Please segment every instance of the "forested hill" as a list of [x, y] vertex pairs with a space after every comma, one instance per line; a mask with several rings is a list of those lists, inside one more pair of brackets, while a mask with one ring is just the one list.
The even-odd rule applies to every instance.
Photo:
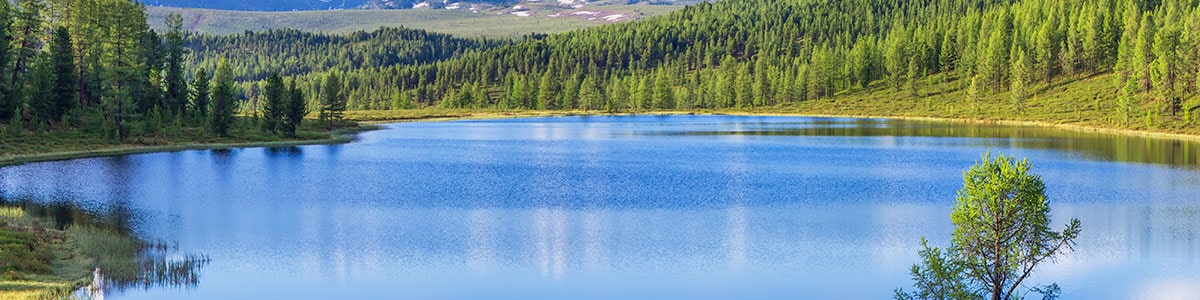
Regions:
[[671, 14], [641, 21], [546, 36], [434, 63], [348, 70], [352, 108], [387, 107], [387, 101], [449, 107], [476, 107], [627, 110], [770, 106], [852, 92], [882, 81], [896, 89], [916, 89], [936, 78], [975, 98], [1010, 93], [1015, 113], [1039, 89], [1076, 78], [1116, 72], [1109, 94], [1122, 96], [1104, 100], [1113, 113], [1129, 117], [1150, 112], [1174, 115], [1197, 93], [1197, 71], [1200, 64], [1200, 17], [1195, 0], [1027, 0], [1023, 1], [971, 0], [901, 1], [889, 0], [734, 0], [697, 4]]
[[444, 34], [401, 28], [384, 28], [370, 32], [360, 31], [344, 35], [304, 32], [292, 29], [272, 30], [224, 36], [203, 34], [194, 34], [187, 37], [183, 43], [192, 53], [195, 60], [192, 69], [204, 68], [212, 71], [222, 58], [235, 57], [232, 63], [240, 72], [237, 81], [263, 81], [273, 72], [285, 77], [337, 69], [348, 70], [428, 63], [454, 57], [470, 51], [492, 48], [507, 42], [482, 38], [463, 39]]

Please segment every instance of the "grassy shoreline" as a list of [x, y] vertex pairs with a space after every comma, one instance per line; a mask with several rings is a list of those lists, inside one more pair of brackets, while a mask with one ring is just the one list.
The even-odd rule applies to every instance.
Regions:
[[634, 113], [610, 113], [602, 111], [533, 111], [512, 110], [508, 111], [490, 110], [446, 110], [440, 109], [389, 111], [357, 111], [347, 112], [347, 117], [364, 124], [381, 124], [407, 122], [426, 122], [544, 117], [589, 116], [656, 115], [709, 115], [754, 116], [808, 117], [856, 118], [872, 118], [960, 123], [965, 124], [1002, 125], [1050, 128], [1071, 131], [1097, 133], [1200, 142], [1200, 133], [1183, 133], [1106, 127], [1068, 123], [1058, 123], [1043, 121], [999, 119], [985, 118], [974, 119], [968, 118], [912, 116], [889, 114], [855, 114], [794, 111], [777, 108], [741, 109], [672, 110], [649, 111]]
[[[853, 114], [806, 111], [796, 107], [774, 107], [776, 108], [672, 110], [613, 113], [602, 111], [548, 111], [526, 110], [450, 109], [427, 109], [380, 111], [350, 111], [345, 114], [348, 120], [359, 122], [360, 126], [335, 130], [327, 138], [272, 141], [258, 141], [215, 143], [192, 143], [154, 146], [124, 145], [93, 150], [53, 152], [11, 156], [0, 158], [0, 167], [37, 162], [175, 151], [278, 147], [309, 145], [340, 144], [351, 142], [355, 133], [380, 129], [382, 124], [404, 122], [426, 122], [543, 117], [631, 115], [713, 115], [867, 118], [877, 118], [992, 125], [1002, 125], [1050, 128], [1062, 130], [1199, 142], [1200, 134], [1188, 132], [1172, 132], [1157, 130], [1118, 128], [1072, 123], [1062, 123], [1033, 120], [916, 116], [897, 114], [871, 113]], [[816, 100], [815, 102], [836, 100]]]
[[259, 141], [239, 141], [216, 143], [206, 143], [202, 142], [161, 145], [121, 145], [90, 150], [56, 151], [52, 152], [29, 154], [19, 154], [0, 157], [0, 167], [39, 162], [124, 155], [195, 150], [213, 150], [243, 148], [258, 148], [349, 143], [354, 139], [353, 135], [360, 132], [375, 130], [382, 128], [376, 125], [365, 124], [352, 127], [338, 129], [328, 132], [326, 138], [312, 139], [306, 138], [291, 140]]

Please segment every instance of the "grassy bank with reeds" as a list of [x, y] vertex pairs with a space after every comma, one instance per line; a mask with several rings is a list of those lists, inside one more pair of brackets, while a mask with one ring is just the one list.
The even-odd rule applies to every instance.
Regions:
[[0, 167], [33, 162], [145, 153], [193, 150], [262, 147], [276, 147], [323, 144], [337, 144], [352, 141], [355, 133], [377, 129], [375, 125], [362, 125], [352, 122], [344, 122], [331, 131], [327, 131], [322, 125], [308, 122], [297, 132], [297, 137], [287, 137], [277, 134], [268, 133], [252, 128], [244, 128], [233, 131], [230, 137], [216, 137], [199, 128], [178, 128], [162, 130], [156, 136], [135, 138], [119, 143], [98, 133], [75, 129], [35, 134], [16, 131], [3, 135], [4, 143], [0, 144]]

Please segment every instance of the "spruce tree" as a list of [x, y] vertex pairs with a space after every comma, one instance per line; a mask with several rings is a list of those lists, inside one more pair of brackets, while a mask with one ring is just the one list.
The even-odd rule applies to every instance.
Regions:
[[172, 13], [167, 16], [166, 23], [168, 30], [166, 37], [167, 46], [166, 51], [166, 64], [164, 80], [166, 86], [164, 97], [168, 107], [173, 115], [186, 115], [187, 82], [184, 77], [183, 70], [184, 58], [185, 52], [183, 48], [184, 39], [182, 26], [183, 18], [178, 14]]
[[263, 129], [269, 132], [274, 133], [278, 132], [279, 127], [283, 124], [286, 113], [286, 97], [288, 97], [282, 78], [277, 73], [273, 73], [268, 77], [264, 91], [265, 101], [263, 101], [262, 106]]
[[210, 102], [210, 78], [205, 70], [202, 66], [196, 73], [192, 85], [193, 90], [191, 97], [192, 106], [195, 112], [196, 116], [203, 120], [208, 117]]
[[233, 126], [237, 102], [233, 79], [232, 68], [227, 60], [221, 60], [213, 77], [214, 85], [212, 89], [212, 116], [210, 119], [211, 131], [219, 136], [225, 137], [229, 136], [229, 129]]
[[287, 89], [287, 97], [284, 124], [283, 122], [285, 136], [296, 137], [296, 132], [302, 124], [304, 116], [308, 114], [307, 102], [304, 98], [303, 93], [296, 85], [296, 80], [292, 79], [289, 83]]
[[55, 29], [50, 46], [50, 62], [53, 66], [53, 87], [50, 93], [51, 110], [48, 116], [50, 122], [57, 122], [67, 113], [74, 108], [77, 101], [76, 76], [76, 67], [72, 50], [72, 40], [67, 28], [59, 26]]

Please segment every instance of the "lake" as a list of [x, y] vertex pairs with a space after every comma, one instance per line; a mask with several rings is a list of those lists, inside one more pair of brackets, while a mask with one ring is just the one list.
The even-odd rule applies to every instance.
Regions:
[[890, 299], [894, 288], [911, 286], [908, 269], [917, 261], [921, 236], [936, 246], [947, 246], [952, 228], [948, 217], [964, 171], [990, 151], [1029, 159], [1045, 181], [1057, 230], [1069, 217], [1081, 219], [1083, 231], [1075, 251], [1041, 268], [1029, 283], [1060, 283], [1066, 299], [1200, 299], [1200, 147], [1196, 143], [1026, 127], [876, 119], [722, 116], [594, 116], [390, 124], [343, 145], [172, 152], [36, 163], [0, 168], [0, 195], [10, 198], [67, 199], [98, 210], [135, 211], [134, 229], [142, 236], [175, 242], [182, 251], [210, 256], [196, 286], [109, 291], [107, 299], [484, 299], [663, 299]]

